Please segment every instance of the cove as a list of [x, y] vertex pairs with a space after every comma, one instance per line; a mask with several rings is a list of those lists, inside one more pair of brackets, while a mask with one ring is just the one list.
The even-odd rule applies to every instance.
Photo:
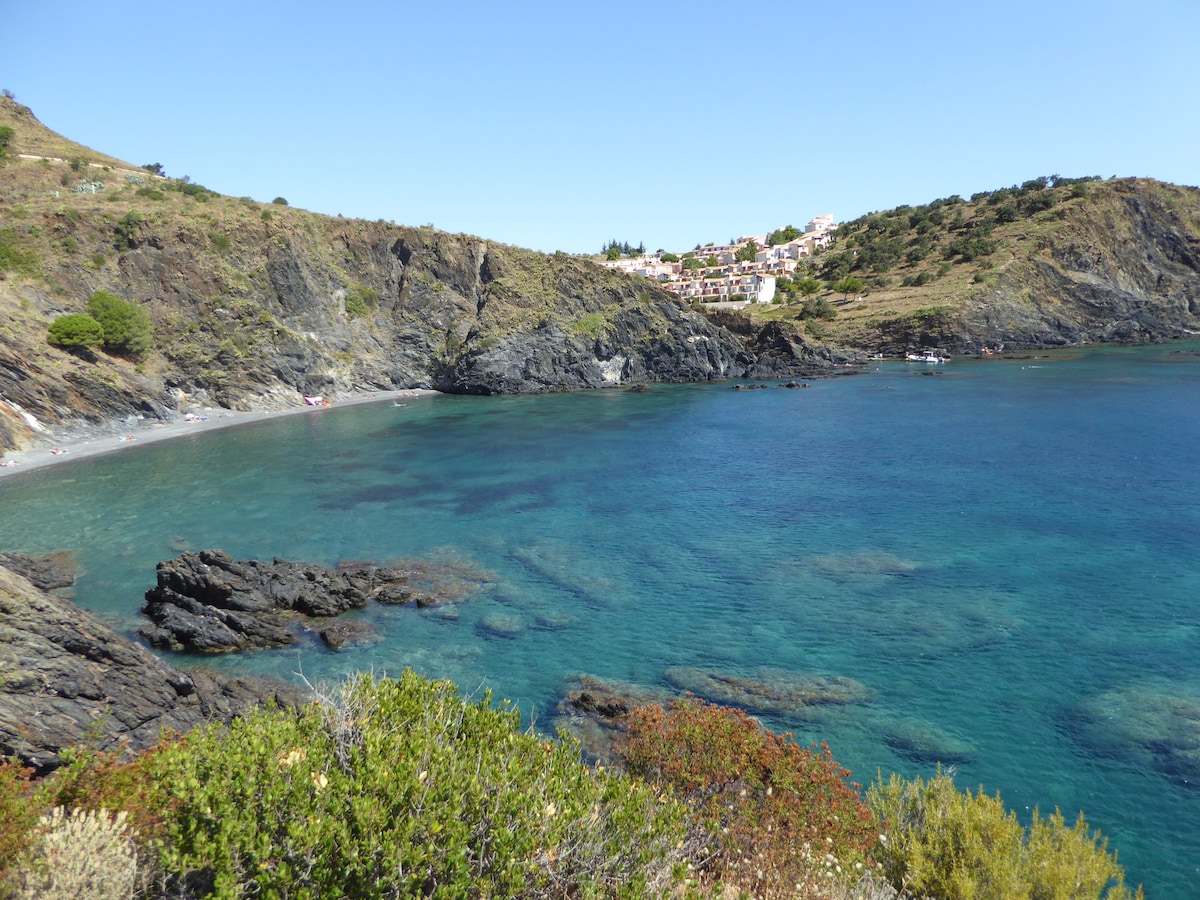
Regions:
[[345, 560], [434, 559], [453, 570], [487, 575], [470, 598], [435, 610], [368, 606], [375, 642], [333, 653], [314, 640], [297, 648], [196, 660], [214, 668], [320, 679], [365, 669], [396, 674], [404, 667], [515, 701], [529, 720], [548, 729], [566, 682], [580, 674], [665, 689], [709, 673], [781, 682], [812, 675], [853, 681], [862, 695], [809, 713], [763, 712], [766, 724], [828, 745], [864, 784], [878, 771], [929, 774], [939, 758], [956, 766], [958, 786], [998, 791], [1025, 821], [1033, 807], [1085, 813], [1150, 897], [1189, 893], [1200, 853], [1196, 787], [1200, 767], [1200, 343], [1097, 349], [1018, 360], [954, 360], [943, 366], [895, 363], [800, 390], [731, 391], [728, 385], [687, 385], [528, 397], [432, 397], [323, 411], [151, 445], [22, 475], [0, 483], [0, 549], [73, 552], [81, 570], [73, 599], [132, 633], [156, 563], [188, 549], [220, 547], [236, 558], [281, 558], [333, 565]]

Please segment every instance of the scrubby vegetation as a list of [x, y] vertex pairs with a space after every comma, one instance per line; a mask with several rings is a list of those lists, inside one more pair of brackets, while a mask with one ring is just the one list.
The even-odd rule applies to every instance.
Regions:
[[631, 772], [671, 790], [692, 812], [693, 833], [689, 842], [695, 863], [710, 881], [727, 882], [758, 897], [827, 896], [832, 883], [856, 880], [869, 864], [876, 837], [876, 825], [854, 786], [845, 780], [850, 773], [834, 761], [827, 747], [803, 749], [786, 735], [776, 735], [762, 728], [747, 713], [690, 699], [665, 710], [654, 705], [636, 709], [621, 752]]
[[957, 900], [964, 897], [985, 900], [1040, 900], [1044, 898], [1098, 898], [1124, 900], [1137, 896], [1123, 884], [1123, 871], [1098, 834], [1091, 832], [1081, 812], [1073, 828], [1066, 825], [1061, 810], [1044, 819], [1035, 808], [1030, 828], [1024, 830], [1012, 811], [1006, 810], [999, 796], [988, 797], [981, 787], [976, 794], [958, 791], [949, 775], [939, 770], [933, 778], [907, 781], [894, 775], [885, 782], [881, 777], [868, 794], [869, 803], [886, 830], [876, 855], [891, 881], [932, 900]]
[[946, 773], [927, 780], [880, 779], [863, 798], [825, 746], [806, 749], [763, 728], [745, 713], [689, 699], [667, 710], [653, 705], [634, 710], [619, 752], [626, 771], [585, 764], [576, 743], [521, 730], [518, 711], [487, 696], [464, 701], [450, 682], [428, 680], [406, 671], [398, 680], [355, 677], [300, 710], [264, 710], [225, 727], [213, 726], [161, 744], [131, 762], [88, 750], [66, 755], [68, 765], [39, 783], [15, 763], [0, 764], [0, 898], [53, 897], [268, 897], [443, 898], [730, 897], [871, 900], [894, 898], [1046, 898], [1114, 900], [1131, 897], [1117, 860], [1081, 817], [1072, 828], [1058, 811], [1023, 829], [998, 798], [958, 791]]

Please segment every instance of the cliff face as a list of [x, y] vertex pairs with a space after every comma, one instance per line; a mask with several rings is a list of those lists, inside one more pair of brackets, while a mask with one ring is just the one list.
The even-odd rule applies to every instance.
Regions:
[[1026, 348], [1101, 342], [1151, 342], [1198, 335], [1200, 327], [1200, 191], [1143, 180], [1126, 179], [1105, 185], [1089, 203], [1079, 205], [1062, 225], [1044, 237], [1036, 250], [1006, 266], [992, 289], [970, 294], [953, 327], [954, 342], [961, 346], [1001, 343]]
[[969, 201], [956, 197], [871, 214], [841, 226], [834, 245], [814, 262], [824, 277], [858, 276], [865, 283], [860, 296], [832, 298], [839, 311], [835, 321], [817, 325], [824, 338], [891, 355], [922, 347], [940, 347], [953, 353], [1000, 345], [1012, 350], [1106, 342], [1152, 342], [1200, 335], [1200, 190], [1143, 179], [1061, 179], [1056, 176], [972, 196]]
[[[652, 282], [603, 269], [587, 260], [563, 254], [547, 255], [434, 229], [327, 217], [288, 207], [225, 197], [188, 182], [164, 179], [66, 142], [43, 127], [25, 107], [0, 99], [0, 121], [15, 131], [0, 171], [0, 210], [7, 224], [0, 236], [0, 311], [11, 324], [0, 329], [0, 448], [38, 440], [38, 425], [57, 430], [168, 417], [195, 406], [265, 409], [297, 405], [302, 395], [421, 387], [464, 393], [543, 392], [650, 382], [721, 380], [748, 374], [813, 375], [825, 367], [822, 359], [779, 356], [760, 362], [742, 339], [695, 312]], [[153, 350], [137, 363], [103, 353], [72, 355], [46, 343], [47, 326], [60, 314], [83, 311], [90, 294], [105, 289], [147, 311], [154, 326]]]

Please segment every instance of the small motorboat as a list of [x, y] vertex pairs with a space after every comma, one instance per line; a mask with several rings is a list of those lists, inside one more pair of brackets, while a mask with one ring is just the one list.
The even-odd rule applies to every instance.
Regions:
[[908, 353], [906, 357], [907, 361], [915, 362], [934, 363], [943, 363], [947, 361], [947, 357], [933, 350], [927, 350], [922, 353]]

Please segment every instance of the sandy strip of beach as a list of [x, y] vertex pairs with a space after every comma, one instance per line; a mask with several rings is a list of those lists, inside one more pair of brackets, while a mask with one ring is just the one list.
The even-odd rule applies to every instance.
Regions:
[[214, 407], [198, 412], [196, 419], [186, 420], [182, 414], [177, 421], [166, 423], [147, 421], [137, 427], [118, 433], [64, 442], [26, 450], [5, 451], [0, 469], [0, 478], [15, 476], [30, 471], [183, 436], [204, 433], [219, 429], [305, 413], [317, 415], [339, 408], [370, 403], [406, 403], [418, 398], [438, 394], [433, 390], [414, 389], [397, 391], [381, 391], [348, 395], [330, 400], [330, 406], [315, 406], [304, 404], [280, 410], [260, 411], [238, 411]]

